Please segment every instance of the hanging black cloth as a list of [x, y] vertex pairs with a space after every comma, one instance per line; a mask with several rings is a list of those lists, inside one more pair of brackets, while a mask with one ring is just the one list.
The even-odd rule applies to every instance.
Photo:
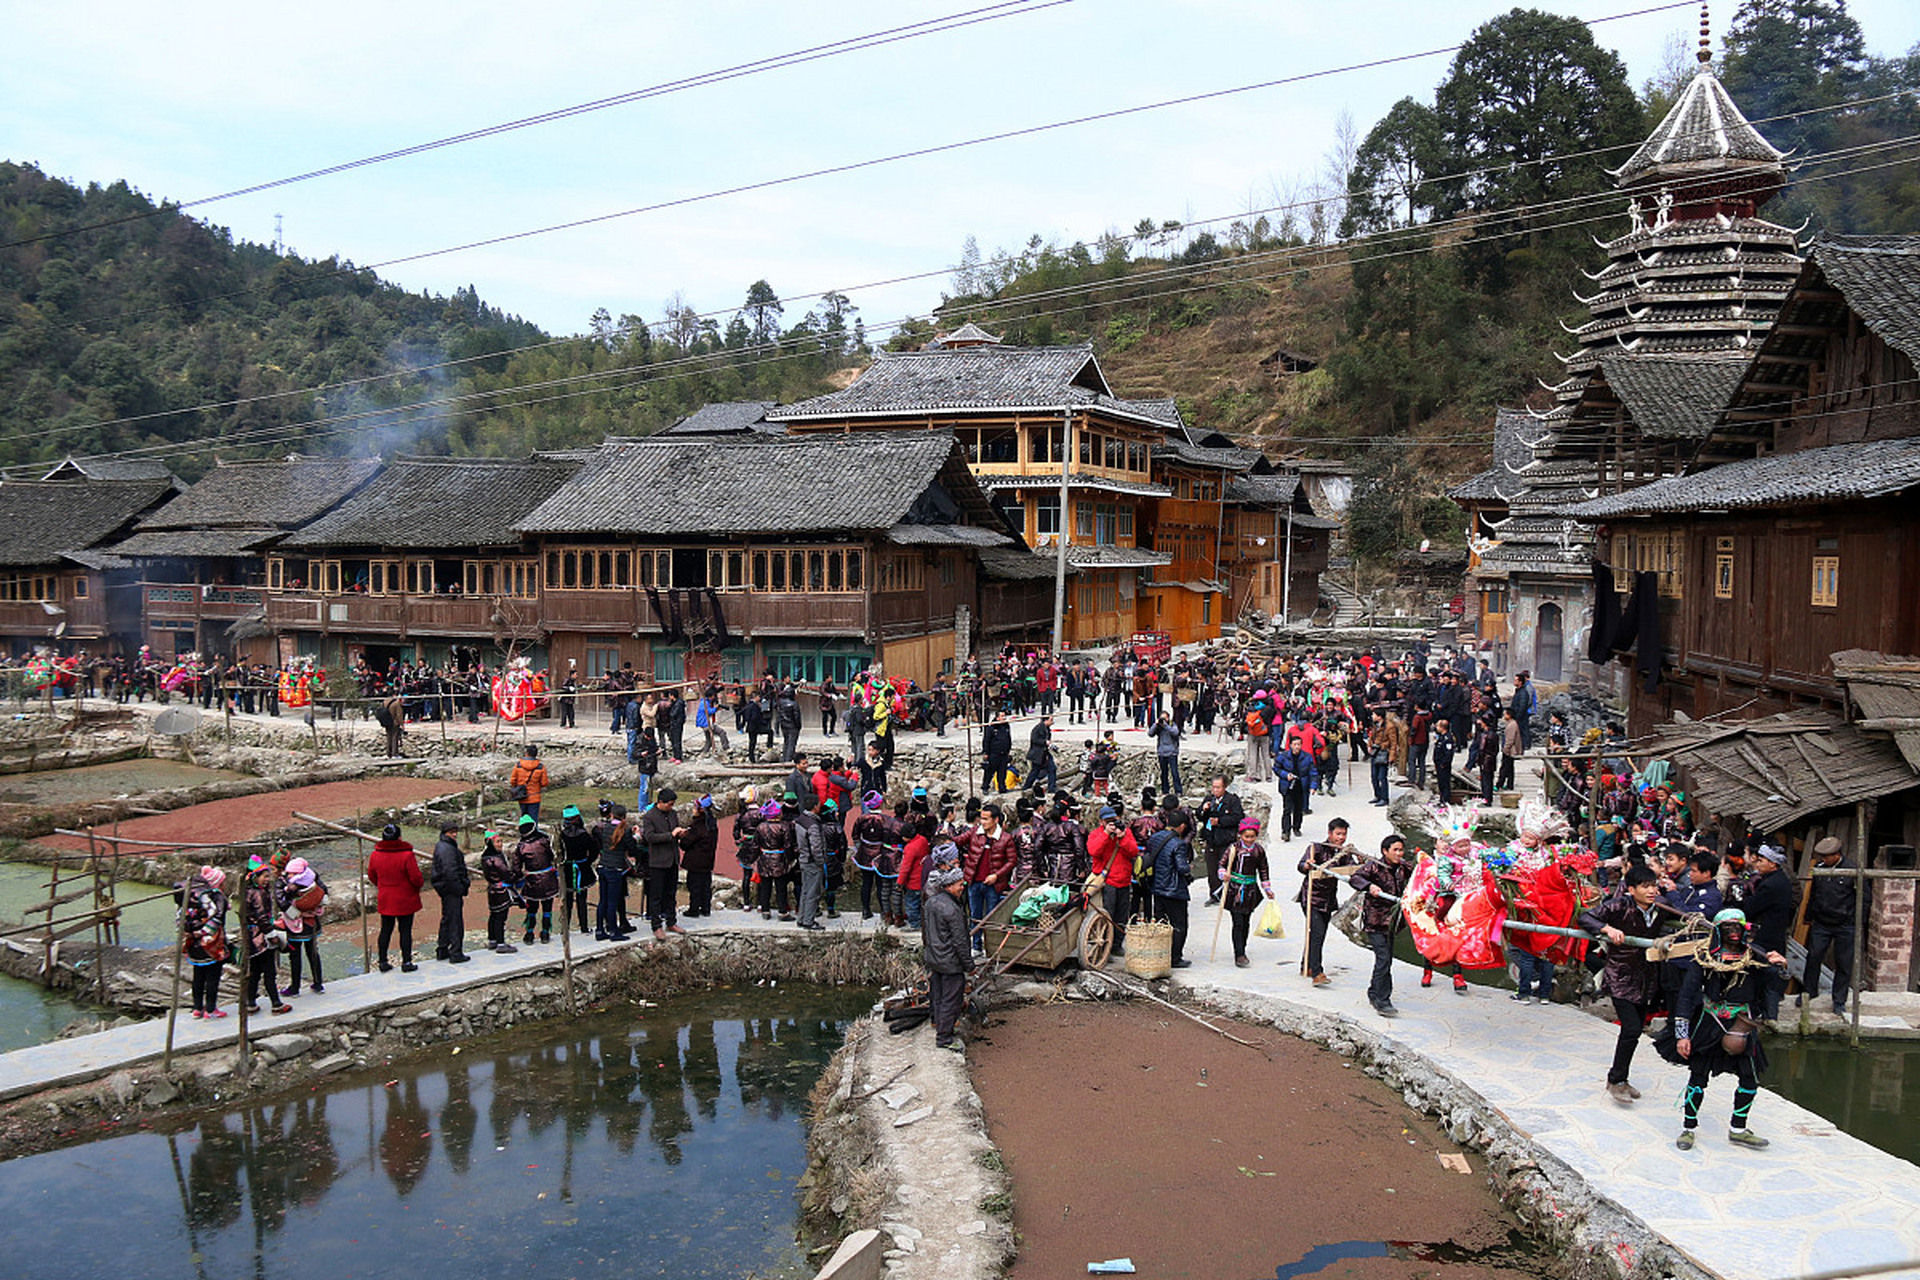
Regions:
[[722, 650], [732, 646], [732, 639], [729, 633], [717, 590], [711, 586], [704, 588], [717, 636], [717, 647]]
[[1590, 660], [1598, 664], [1631, 653], [1645, 692], [1652, 693], [1658, 688], [1663, 646], [1657, 571], [1635, 571], [1624, 610], [1619, 607], [1617, 594], [1612, 590], [1612, 570], [1596, 561], [1593, 567], [1595, 584], [1594, 617], [1588, 648]]
[[660, 627], [664, 637], [671, 637], [671, 628], [657, 588], [649, 586], [644, 589], [656, 622]]
[[667, 602], [669, 613], [669, 623], [666, 637], [670, 642], [683, 643], [686, 639], [686, 633], [683, 626], [681, 604], [678, 592], [669, 589], [667, 593]]
[[1609, 565], [1596, 560], [1591, 565], [1594, 586], [1592, 620], [1587, 649], [1588, 660], [1597, 665], [1606, 665], [1615, 650], [1614, 638], [1620, 633], [1623, 616], [1613, 582], [1613, 572]]

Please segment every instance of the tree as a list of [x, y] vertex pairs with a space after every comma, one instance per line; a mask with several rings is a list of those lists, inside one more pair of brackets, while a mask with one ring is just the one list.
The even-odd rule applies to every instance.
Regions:
[[1515, 9], [1480, 26], [1456, 54], [1448, 75], [1436, 91], [1435, 110], [1450, 173], [1475, 172], [1443, 181], [1441, 212], [1502, 209], [1564, 195], [1586, 194], [1606, 190], [1608, 155], [1590, 153], [1599, 148], [1636, 143], [1645, 135], [1644, 118], [1618, 55], [1599, 47], [1584, 22], [1534, 10]]
[[1356, 150], [1348, 175], [1346, 212], [1339, 231], [1343, 239], [1414, 225], [1431, 213], [1438, 192], [1427, 185], [1437, 175], [1441, 150], [1440, 126], [1434, 110], [1410, 97], [1399, 100], [1369, 132]]
[[976, 237], [970, 233], [965, 239], [961, 256], [952, 276], [953, 298], [979, 297], [984, 293], [981, 281], [982, 256]]
[[842, 293], [830, 292], [821, 298], [819, 329], [823, 348], [829, 356], [838, 359], [847, 354], [849, 322], [858, 314], [858, 308]]
[[[1727, 32], [1721, 79], [1747, 116], [1764, 119], [1838, 104], [1856, 95], [1868, 68], [1863, 33], [1842, 0], [1744, 0]], [[1771, 121], [1764, 130], [1777, 147], [1807, 150], [1823, 149], [1837, 124], [1830, 112], [1819, 115]]]
[[750, 286], [740, 315], [745, 317], [750, 330], [751, 341], [754, 346], [762, 347], [773, 345], [778, 339], [783, 306], [768, 282], [762, 278]]

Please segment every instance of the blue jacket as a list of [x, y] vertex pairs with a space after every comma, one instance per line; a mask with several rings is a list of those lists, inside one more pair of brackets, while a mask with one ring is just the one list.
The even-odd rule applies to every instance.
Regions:
[[1148, 852], [1151, 859], [1151, 889], [1153, 896], [1181, 900], [1189, 899], [1192, 861], [1192, 847], [1188, 840], [1169, 829], [1155, 833], [1148, 842]]
[[1311, 755], [1297, 748], [1276, 753], [1273, 765], [1281, 790], [1290, 790], [1297, 786], [1305, 788], [1313, 786], [1316, 770]]

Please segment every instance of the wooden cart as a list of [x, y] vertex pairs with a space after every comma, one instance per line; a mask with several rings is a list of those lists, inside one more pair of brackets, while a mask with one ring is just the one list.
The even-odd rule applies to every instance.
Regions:
[[1056, 970], [1070, 958], [1077, 958], [1084, 968], [1098, 969], [1104, 966], [1112, 952], [1115, 923], [1095, 898], [1087, 898], [1084, 905], [1073, 905], [1074, 899], [1047, 924], [1017, 925], [1011, 920], [1021, 895], [1019, 889], [1003, 898], [981, 925], [988, 965], [995, 975], [1015, 965]]

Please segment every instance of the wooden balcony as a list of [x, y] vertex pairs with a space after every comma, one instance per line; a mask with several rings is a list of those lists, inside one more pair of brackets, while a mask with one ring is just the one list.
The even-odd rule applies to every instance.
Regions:
[[90, 598], [64, 601], [53, 605], [61, 612], [51, 613], [39, 602], [0, 602], [0, 634], [54, 642], [54, 631], [64, 622], [66, 628], [61, 638], [71, 641], [95, 639], [106, 635], [106, 612], [102, 600]]
[[[485, 637], [534, 629], [550, 632], [580, 632], [613, 635], [660, 634], [664, 631], [644, 591], [546, 591], [541, 599], [494, 597], [324, 595], [292, 592], [266, 595], [266, 622], [274, 630], [409, 636]], [[718, 594], [727, 627], [733, 635], [865, 636], [869, 626], [868, 598], [863, 592], [776, 592], [730, 591]]]
[[147, 621], [196, 621], [210, 619], [232, 621], [260, 608], [267, 598], [265, 591], [259, 588], [181, 584], [140, 583]]

